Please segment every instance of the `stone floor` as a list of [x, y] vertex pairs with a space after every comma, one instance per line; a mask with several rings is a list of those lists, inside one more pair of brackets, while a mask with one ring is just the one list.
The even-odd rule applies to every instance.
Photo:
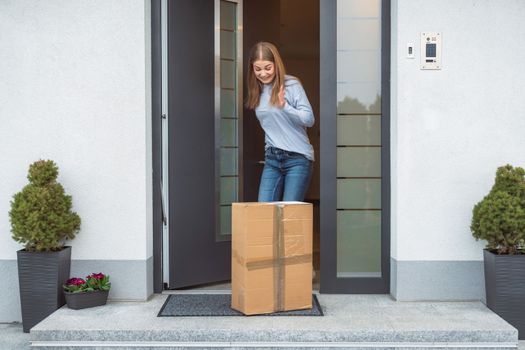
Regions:
[[26, 333], [23, 333], [23, 331], [21, 323], [0, 323], [0, 349], [4, 350], [12, 350], [17, 349], [24, 350], [30, 350], [30, 335]]
[[[110, 301], [106, 306], [82, 310], [73, 310], [63, 307], [34, 328], [31, 334], [23, 333], [21, 324], [0, 324], [0, 350], [17, 349], [116, 349], [131, 348], [135, 349], [204, 348], [254, 348], [254, 344], [266, 349], [279, 347], [308, 348], [326, 348], [326, 344], [339, 348], [391, 349], [442, 348], [516, 349], [517, 337], [513, 328], [479, 302], [396, 302], [388, 295], [335, 295], [317, 294], [326, 316], [322, 317], [201, 317], [157, 318], [156, 315], [168, 294], [185, 293], [228, 293], [232, 286], [226, 283], [207, 285], [186, 290], [170, 291], [154, 295], [148, 302], [120, 302]], [[525, 350], [525, 341], [519, 341], [519, 350]], [[318, 291], [316, 278], [314, 280], [314, 290]]]
[[[78, 349], [111, 345], [120, 349], [133, 346], [144, 348], [184, 348], [197, 346], [220, 348], [231, 347], [240, 348], [258, 346], [268, 348], [287, 347], [304, 348], [333, 346], [339, 348], [434, 348], [482, 348], [517, 349], [517, 331], [479, 302], [397, 302], [387, 295], [317, 295], [325, 313], [325, 317], [269, 317], [265, 316], [239, 317], [155, 317], [168, 295], [156, 294], [148, 302], [110, 302], [105, 306], [81, 310], [70, 310], [65, 306], [33, 328], [30, 335], [22, 333], [20, 325], [8, 324], [0, 325], [0, 349], [29, 349], [29, 340], [33, 341], [33, 349], [54, 349], [63, 348]], [[178, 293], [194, 293], [199, 291], [182, 291]], [[525, 350], [525, 344], [520, 342], [520, 349]]]

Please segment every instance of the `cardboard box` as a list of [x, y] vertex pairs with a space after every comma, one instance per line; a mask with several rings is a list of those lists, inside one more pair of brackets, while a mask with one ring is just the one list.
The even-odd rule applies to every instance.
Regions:
[[232, 203], [232, 302], [231, 307], [247, 315], [260, 314], [299, 309], [307, 309], [312, 307], [312, 221], [313, 204], [301, 202], [265, 202], [260, 203]]

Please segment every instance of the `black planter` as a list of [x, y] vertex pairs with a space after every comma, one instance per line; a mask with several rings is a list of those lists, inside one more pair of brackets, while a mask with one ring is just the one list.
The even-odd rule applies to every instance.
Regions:
[[98, 306], [105, 305], [108, 297], [109, 291], [98, 291], [88, 292], [72, 293], [64, 291], [65, 296], [68, 307], [75, 310], [93, 307]]
[[484, 260], [485, 282], [487, 306], [493, 311], [513, 326], [518, 329], [520, 341], [525, 339], [525, 255], [498, 255], [484, 249]]
[[17, 251], [18, 270], [23, 327], [23, 331], [28, 333], [31, 328], [38, 323], [65, 304], [62, 286], [67, 280], [70, 274], [71, 256], [71, 247], [67, 246], [63, 250], [56, 252], [28, 252], [24, 250]]

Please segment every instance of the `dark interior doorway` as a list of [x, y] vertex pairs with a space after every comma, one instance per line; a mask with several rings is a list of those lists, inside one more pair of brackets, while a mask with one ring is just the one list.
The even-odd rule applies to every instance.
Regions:
[[[279, 50], [284, 62], [288, 74], [298, 77], [303, 85], [313, 109], [316, 120], [315, 125], [307, 130], [310, 141], [314, 148], [315, 157], [313, 177], [308, 191], [305, 200], [314, 204], [314, 242], [313, 253], [316, 276], [314, 282], [318, 282], [320, 267], [320, 256], [319, 252], [320, 242], [319, 217], [320, 182], [319, 170], [320, 158], [319, 107], [320, 103], [319, 80], [319, 61], [320, 53], [319, 32], [320, 28], [319, 13], [319, 0], [251, 0], [244, 1], [243, 20], [244, 82], [246, 75], [249, 49], [258, 41], [267, 41], [273, 43]], [[244, 182], [244, 201], [257, 201], [259, 182], [263, 167], [260, 161], [264, 159], [264, 134], [253, 111], [245, 109], [243, 117], [245, 181]]]

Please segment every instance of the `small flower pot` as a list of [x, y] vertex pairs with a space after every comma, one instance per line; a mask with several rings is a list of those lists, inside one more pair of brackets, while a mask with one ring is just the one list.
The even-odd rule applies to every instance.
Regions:
[[67, 305], [70, 309], [75, 309], [75, 310], [87, 308], [104, 305], [106, 304], [109, 292], [110, 291], [98, 291], [86, 292], [72, 293], [64, 291], [64, 293]]

